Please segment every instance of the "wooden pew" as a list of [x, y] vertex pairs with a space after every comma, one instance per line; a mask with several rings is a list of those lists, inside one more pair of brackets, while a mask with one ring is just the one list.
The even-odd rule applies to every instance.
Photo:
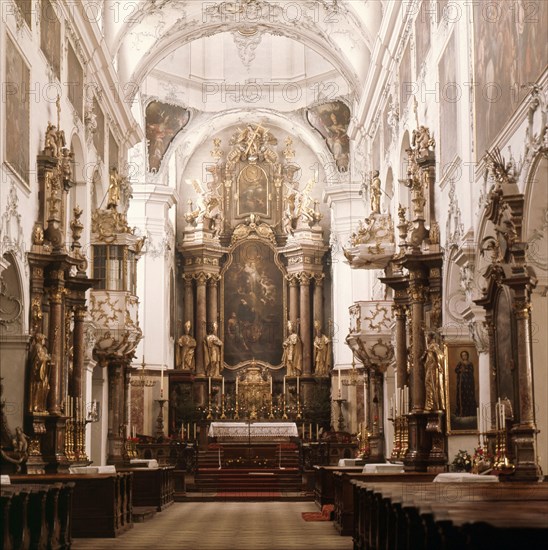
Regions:
[[341, 471], [359, 473], [363, 471], [363, 466], [355, 467], [322, 466], [316, 465], [314, 468], [314, 495], [315, 501], [320, 510], [326, 504], [334, 504], [334, 483], [333, 476], [334, 472]]
[[[67, 496], [59, 490], [57, 496], [50, 497], [51, 505], [62, 510], [72, 509], [72, 516], [59, 521], [58, 526], [46, 516], [46, 520], [52, 525], [60, 540], [72, 537], [94, 538], [103, 537], [115, 537], [133, 526], [132, 511], [132, 472], [122, 472], [114, 474], [52, 474], [25, 476], [11, 476], [12, 486], [24, 485], [31, 481], [41, 484], [55, 485], [61, 483], [74, 483], [74, 490], [71, 497], [72, 505], [66, 500]], [[63, 535], [63, 529], [69, 535]]]
[[359, 524], [354, 540], [354, 549], [427, 550], [454, 550], [462, 548], [488, 548], [507, 549], [519, 547], [520, 536], [527, 542], [527, 548], [543, 548], [548, 537], [548, 488], [541, 484], [514, 483], [504, 484], [454, 483], [426, 483], [413, 486], [406, 484], [368, 483], [353, 481]]
[[159, 512], [174, 502], [174, 466], [166, 466], [155, 469], [139, 467], [127, 468], [118, 468], [118, 472], [131, 472], [133, 475], [133, 486], [132, 491], [133, 497], [133, 505], [140, 507], [154, 507]]
[[354, 534], [354, 497], [352, 480], [358, 480], [364, 482], [379, 483], [383, 482], [394, 483], [426, 483], [431, 482], [437, 474], [412, 472], [406, 473], [367, 473], [339, 470], [332, 473], [334, 492], [334, 524], [339, 533], [343, 536], [349, 536]]
[[3, 531], [2, 536], [3, 548], [32, 548], [67, 549], [71, 547], [70, 523], [72, 494], [74, 487], [74, 483], [58, 483], [46, 485], [29, 483], [23, 484], [2, 486], [2, 501], [9, 500], [10, 504], [8, 508], [2, 510], [3, 516]]

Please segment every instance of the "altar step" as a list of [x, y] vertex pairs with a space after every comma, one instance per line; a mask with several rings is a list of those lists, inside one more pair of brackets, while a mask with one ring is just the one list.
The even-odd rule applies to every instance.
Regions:
[[198, 468], [195, 475], [195, 485], [198, 490], [204, 492], [221, 492], [225, 493], [242, 492], [297, 492], [302, 491], [302, 476], [299, 468], [271, 469], [252, 469]]

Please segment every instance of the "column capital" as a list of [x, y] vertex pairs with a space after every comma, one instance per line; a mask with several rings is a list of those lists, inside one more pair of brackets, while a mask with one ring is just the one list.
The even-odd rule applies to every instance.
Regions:
[[306, 272], [301, 272], [297, 275], [301, 286], [309, 286], [310, 282], [313, 277], [312, 273]]
[[202, 272], [198, 273], [197, 273], [193, 276], [196, 281], [197, 285], [200, 286], [204, 285], [205, 286], [210, 276], [209, 274]]
[[426, 286], [417, 280], [412, 284], [410, 286], [408, 292], [411, 302], [416, 303], [423, 303], [426, 299]]
[[393, 305], [392, 303], [392, 310], [395, 317], [401, 319], [405, 320], [405, 319], [407, 315], [407, 309], [408, 311], [407, 305], [394, 303]]

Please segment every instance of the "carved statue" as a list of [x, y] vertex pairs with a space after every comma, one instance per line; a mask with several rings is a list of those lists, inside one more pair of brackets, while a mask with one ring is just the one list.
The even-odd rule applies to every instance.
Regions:
[[372, 177], [370, 185], [370, 204], [372, 213], [380, 213], [381, 186], [381, 181], [379, 177], [379, 172], [380, 171], [376, 170], [372, 173]]
[[326, 335], [322, 334], [320, 322], [315, 320], [314, 324], [316, 335], [313, 343], [314, 351], [314, 362], [315, 374], [318, 376], [328, 376], [331, 365], [331, 339]]
[[438, 411], [445, 410], [444, 375], [444, 355], [442, 350], [436, 341], [434, 333], [430, 333], [427, 337], [425, 353], [423, 355], [425, 370], [425, 410], [430, 411]]
[[429, 152], [429, 148], [435, 146], [435, 140], [431, 137], [429, 129], [422, 125], [417, 129], [412, 132], [412, 145], [415, 149], [418, 155], [418, 158], [423, 158], [428, 156]]
[[107, 210], [112, 208], [116, 209], [120, 201], [120, 185], [121, 181], [116, 168], [112, 168], [110, 175], [110, 181], [108, 191], [108, 195]]
[[39, 332], [34, 334], [31, 345], [30, 352], [31, 376], [29, 403], [30, 412], [45, 412], [48, 393], [50, 388], [49, 381], [49, 373], [51, 356], [48, 353], [45, 345], [46, 341], [46, 336]]
[[196, 340], [190, 335], [191, 323], [190, 321], [186, 321], [185, 326], [185, 334], [179, 338], [178, 343], [176, 357], [176, 369], [182, 370], [195, 371], [195, 356]]
[[217, 330], [218, 326], [216, 321], [213, 324], [213, 332], [205, 337], [204, 345], [205, 372], [207, 376], [215, 377], [219, 377], [223, 369], [222, 366], [222, 351], [223, 343], [217, 335]]
[[15, 434], [12, 440], [13, 450], [21, 455], [28, 455], [28, 443], [29, 437], [25, 434], [24, 434], [21, 427], [15, 427]]
[[59, 157], [61, 148], [61, 146], [57, 129], [52, 123], [48, 123], [45, 136], [45, 146], [44, 150], [48, 152], [52, 157]]
[[301, 376], [302, 372], [302, 343], [291, 321], [288, 321], [287, 328], [288, 326], [288, 336], [283, 343], [282, 365], [288, 370], [286, 372], [287, 376]]

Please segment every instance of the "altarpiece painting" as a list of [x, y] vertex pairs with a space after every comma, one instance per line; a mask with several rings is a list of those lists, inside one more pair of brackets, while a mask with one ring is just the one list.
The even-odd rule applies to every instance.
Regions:
[[282, 267], [278, 265], [276, 252], [264, 242], [257, 240], [247, 240], [235, 248], [223, 278], [224, 306], [224, 359], [227, 364], [233, 366], [241, 362], [254, 359], [274, 365], [280, 365], [284, 330], [283, 328], [284, 282]]

